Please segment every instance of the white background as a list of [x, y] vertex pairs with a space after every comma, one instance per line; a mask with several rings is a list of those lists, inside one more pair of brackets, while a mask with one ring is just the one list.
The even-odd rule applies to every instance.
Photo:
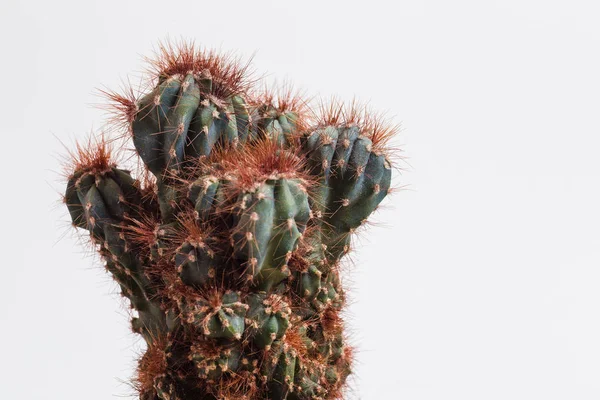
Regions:
[[368, 100], [374, 108], [387, 111], [404, 127], [398, 138], [410, 165], [395, 183], [410, 186], [392, 197], [376, 218], [383, 224], [365, 233], [348, 274], [353, 298], [350, 321], [359, 353], [350, 399], [459, 399], [600, 399], [600, 8], [595, 1], [508, 0], [490, 1], [211, 1], [2, 1], [0, 6], [1, 84], [0, 107], [1, 178], [0, 393], [5, 399], [96, 399], [125, 398], [133, 392], [122, 382], [130, 378], [141, 343], [129, 331], [126, 314], [109, 277], [69, 227], [69, 218], [59, 200], [63, 187], [59, 157], [76, 139], [102, 127], [103, 112], [91, 106], [101, 101], [93, 92], [99, 87], [117, 88], [122, 80], [144, 68], [140, 55], [148, 55], [160, 39], [181, 37], [248, 56], [257, 50], [254, 63], [258, 72], [269, 72], [269, 79], [288, 79], [311, 94]]

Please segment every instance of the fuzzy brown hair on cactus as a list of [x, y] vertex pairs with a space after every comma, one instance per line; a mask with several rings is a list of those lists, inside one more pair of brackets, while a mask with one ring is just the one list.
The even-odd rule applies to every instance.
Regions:
[[134, 385], [141, 400], [176, 400], [343, 399], [354, 352], [348, 340], [343, 315], [346, 299], [341, 267], [354, 235], [391, 190], [393, 149], [388, 143], [398, 129], [354, 101], [348, 105], [335, 100], [315, 106], [289, 86], [281, 90], [263, 90], [249, 72], [250, 64], [232, 56], [198, 48], [193, 43], [163, 44], [148, 68], [148, 89], [138, 94], [129, 88], [122, 94], [106, 91], [113, 114], [109, 120], [121, 136], [130, 139], [141, 162], [137, 171], [122, 170], [111, 157], [111, 147], [103, 136], [86, 147], [79, 144], [73, 154], [64, 198], [74, 226], [89, 233], [90, 239], [132, 309], [131, 329], [142, 336], [148, 346], [139, 360]]

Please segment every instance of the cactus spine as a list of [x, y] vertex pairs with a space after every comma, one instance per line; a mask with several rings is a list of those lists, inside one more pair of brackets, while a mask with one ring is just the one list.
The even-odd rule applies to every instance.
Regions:
[[163, 46], [153, 64], [153, 88], [140, 98], [109, 94], [144, 166], [135, 177], [112, 162], [108, 144], [102, 141], [88, 149], [79, 147], [67, 184], [65, 200], [74, 226], [86, 230], [133, 310], [132, 329], [144, 337], [148, 349], [140, 359], [135, 384], [142, 400], [241, 399], [342, 399], [346, 378], [351, 373], [352, 349], [346, 341], [341, 313], [346, 299], [340, 279], [340, 260], [349, 250], [351, 236], [377, 207], [390, 190], [391, 168], [385, 143], [395, 131], [357, 107], [334, 104], [317, 115], [309, 112], [303, 99], [290, 93], [276, 94], [253, 92], [246, 65], [215, 52], [195, 49], [193, 45]]

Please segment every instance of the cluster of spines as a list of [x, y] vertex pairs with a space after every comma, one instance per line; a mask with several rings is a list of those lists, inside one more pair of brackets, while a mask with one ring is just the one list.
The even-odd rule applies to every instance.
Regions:
[[139, 176], [155, 175], [142, 183], [110, 161], [105, 142], [94, 150], [79, 148], [65, 197], [74, 225], [89, 230], [109, 269], [138, 314], [131, 326], [147, 340], [148, 350], [140, 360], [137, 385], [141, 398], [151, 400], [200, 398], [213, 399], [340, 399], [346, 377], [351, 372], [352, 350], [345, 339], [341, 314], [345, 297], [339, 274], [340, 258], [348, 252], [351, 233], [366, 220], [390, 189], [391, 170], [385, 145], [393, 132], [354, 104], [346, 108], [335, 102], [319, 117], [311, 116], [303, 98], [289, 89], [279, 93], [249, 94], [252, 80], [247, 77], [248, 64], [239, 64], [212, 51], [196, 50], [189, 43], [179, 47], [163, 46], [154, 65], [155, 87], [143, 97], [109, 94], [120, 121], [127, 129], [146, 170]]

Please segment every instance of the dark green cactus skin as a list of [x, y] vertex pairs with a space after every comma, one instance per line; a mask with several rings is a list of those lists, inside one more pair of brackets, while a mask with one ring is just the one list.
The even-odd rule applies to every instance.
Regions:
[[202, 288], [214, 283], [214, 279], [222, 274], [216, 273], [224, 262], [213, 251], [204, 244], [193, 241], [185, 241], [177, 250], [174, 260], [180, 278], [185, 285], [197, 288]]
[[297, 126], [298, 115], [294, 112], [281, 112], [271, 105], [265, 105], [258, 106], [256, 112], [259, 117], [258, 119], [256, 133], [277, 141], [281, 145], [288, 145], [292, 142], [294, 137], [297, 133]]
[[231, 144], [245, 143], [250, 133], [249, 126], [249, 115], [245, 101], [241, 96], [235, 95], [215, 103], [215, 99], [200, 90], [202, 86], [209, 88], [212, 84], [209, 78], [202, 78], [202, 83], [192, 74], [188, 74], [184, 77], [173, 76], [165, 80], [138, 102], [139, 111], [132, 123], [134, 145], [144, 162], [155, 175], [160, 176], [166, 173], [177, 174], [186, 163], [199, 157], [208, 156], [216, 143]]
[[290, 306], [279, 296], [275, 294], [268, 296], [265, 292], [251, 293], [247, 299], [249, 307], [248, 313], [246, 317], [251, 331], [252, 342], [260, 349], [270, 348], [275, 341], [281, 339], [290, 325], [290, 319], [292, 312]]
[[233, 238], [234, 255], [246, 266], [249, 275], [256, 278], [256, 286], [262, 290], [269, 290], [291, 275], [289, 269], [285, 267], [287, 255], [295, 249], [298, 240], [305, 228], [310, 214], [307, 194], [301, 183], [293, 180], [281, 179], [277, 180], [268, 180], [258, 187], [254, 192], [241, 194], [239, 201], [243, 204], [241, 212], [236, 216]]
[[151, 208], [152, 204], [145, 204], [136, 183], [127, 171], [113, 168], [96, 175], [82, 170], [75, 173], [68, 182], [65, 198], [73, 222], [76, 226], [89, 230], [93, 240], [100, 245], [102, 254], [106, 260], [106, 267], [120, 286], [123, 294], [130, 299], [132, 306], [138, 311], [139, 317], [132, 321], [135, 330], [147, 338], [159, 334], [166, 329], [166, 318], [158, 304], [152, 301], [154, 291], [144, 271], [143, 262], [130, 251], [131, 245], [127, 243], [123, 230], [128, 218], [134, 218], [147, 209]]
[[354, 126], [341, 128], [329, 126], [314, 131], [306, 138], [304, 147], [307, 152], [309, 163], [314, 173], [320, 176], [320, 184], [317, 192], [313, 199], [313, 207], [323, 219], [323, 230], [322, 243], [326, 245], [328, 256], [337, 260], [348, 251], [351, 233], [362, 224], [375, 209], [387, 194], [391, 184], [391, 167], [384, 155], [373, 152], [371, 139], [360, 135], [359, 127]]
[[184, 301], [179, 306], [182, 315], [187, 321], [191, 325], [196, 328], [207, 338], [222, 338], [231, 340], [235, 339], [240, 340], [245, 328], [245, 316], [249, 306], [241, 302], [241, 297], [240, 293], [230, 292], [226, 292], [217, 305], [211, 305], [209, 301], [202, 299], [191, 304]]
[[[156, 178], [155, 188], [145, 187], [127, 172], [110, 165], [103, 169], [79, 164], [68, 181], [65, 199], [74, 226], [89, 231], [115, 280], [137, 314], [132, 321], [132, 329], [143, 336], [149, 347], [139, 366], [139, 393], [142, 400], [241, 399], [339, 399], [346, 378], [351, 372], [351, 349], [346, 342], [340, 313], [346, 302], [338, 267], [340, 258], [348, 252], [351, 235], [381, 203], [391, 185], [391, 166], [358, 124], [318, 124], [310, 129], [297, 111], [277, 109], [273, 104], [247, 100], [245, 93], [229, 92], [218, 97], [212, 92], [217, 83], [208, 72], [192, 72], [160, 76], [156, 88], [136, 102], [130, 125], [134, 146], [146, 167]], [[239, 164], [236, 170], [212, 160], [217, 148], [251, 153], [267, 142], [276, 144], [278, 153], [291, 155], [303, 160], [295, 170], [281, 170], [272, 166]], [[252, 182], [239, 178], [242, 170], [257, 171]]]

